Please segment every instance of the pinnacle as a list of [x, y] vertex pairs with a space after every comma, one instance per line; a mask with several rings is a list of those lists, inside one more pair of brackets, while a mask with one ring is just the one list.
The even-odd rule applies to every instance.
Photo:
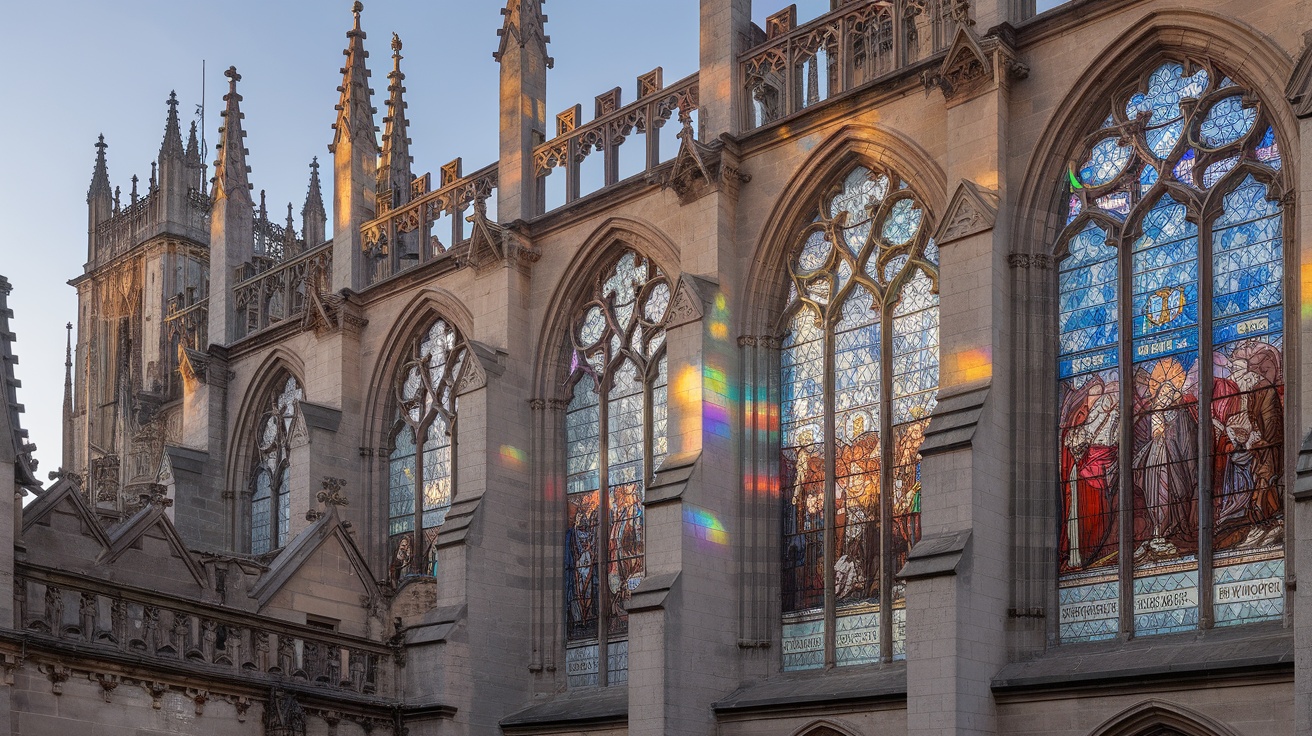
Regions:
[[365, 34], [361, 27], [362, 2], [353, 4], [353, 29], [347, 32], [348, 44], [343, 53], [347, 58], [345, 65], [340, 69], [344, 79], [338, 89], [340, 96], [336, 109], [338, 114], [333, 126], [335, 133], [330, 149], [334, 151], [337, 143], [343, 139], [372, 143], [377, 151], [376, 128], [373, 117], [376, 112], [371, 103], [370, 97], [373, 92], [367, 84], [370, 74], [366, 64], [368, 54], [363, 45]]

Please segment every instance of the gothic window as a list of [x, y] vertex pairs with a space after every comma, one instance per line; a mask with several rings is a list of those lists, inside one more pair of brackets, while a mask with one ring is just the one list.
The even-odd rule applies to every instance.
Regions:
[[1059, 239], [1059, 569], [1060, 637], [1065, 642], [1154, 634], [1282, 618], [1284, 611], [1284, 390], [1283, 211], [1274, 188], [1282, 156], [1263, 104], [1212, 64], [1164, 62], [1117, 97], [1103, 125], [1087, 137], [1066, 178], [1069, 200], [1067, 225]]
[[938, 255], [926, 213], [905, 181], [893, 172], [857, 166], [825, 198], [812, 222], [801, 232], [790, 262], [790, 286], [781, 348], [782, 616], [783, 668], [791, 670], [870, 663], [905, 658], [905, 602], [902, 584], [893, 578], [919, 536], [920, 482], [919, 448], [936, 400], [939, 368]]
[[257, 460], [252, 477], [251, 526], [251, 553], [263, 554], [284, 546], [288, 541], [290, 518], [289, 474], [290, 435], [299, 403], [304, 397], [303, 390], [296, 378], [289, 375], [283, 380], [278, 381], [259, 422], [256, 439]]
[[397, 418], [394, 424], [388, 470], [389, 505], [388, 509], [389, 573], [394, 582], [408, 575], [435, 575], [437, 567], [436, 535], [450, 508], [453, 496], [454, 468], [453, 458], [457, 405], [455, 391], [467, 353], [456, 330], [440, 317], [410, 346], [408, 356], [401, 366], [396, 381]]
[[646, 485], [666, 454], [667, 365], [664, 348], [666, 318], [672, 295], [670, 280], [646, 258], [626, 250], [593, 288], [592, 300], [580, 310], [572, 329], [571, 399], [566, 412], [567, 520], [565, 562], [565, 594], [568, 680], [571, 686], [616, 684], [627, 681], [627, 616], [624, 605], [644, 575], [644, 533], [643, 502]]

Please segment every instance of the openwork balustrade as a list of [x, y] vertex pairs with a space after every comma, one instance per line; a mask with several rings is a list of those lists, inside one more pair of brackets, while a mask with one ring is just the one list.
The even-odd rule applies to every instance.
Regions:
[[35, 637], [71, 643], [90, 651], [126, 654], [153, 660], [185, 663], [212, 672], [262, 680], [293, 679], [335, 690], [369, 695], [377, 692], [380, 681], [386, 684], [394, 654], [387, 645], [335, 632], [320, 635], [314, 629], [258, 617], [210, 605], [110, 588], [103, 590], [65, 584], [40, 574], [16, 578], [15, 606], [22, 629]]
[[242, 275], [246, 278], [234, 286], [234, 302], [238, 315], [242, 317], [237, 324], [239, 338], [300, 314], [305, 310], [312, 291], [326, 293], [332, 268], [332, 248], [330, 242], [254, 274], [250, 273], [250, 264], [244, 265]]
[[[368, 284], [378, 283], [399, 272], [442, 256], [467, 239], [466, 215], [477, 200], [493, 201], [498, 175], [495, 163], [466, 176], [462, 174], [460, 158], [442, 167], [438, 190], [430, 190], [430, 175], [419, 176], [412, 182], [409, 201], [395, 208], [380, 208], [380, 216], [362, 227], [362, 245]], [[390, 201], [390, 196], [378, 198], [380, 202]]]
[[747, 129], [757, 128], [883, 77], [947, 50], [959, 21], [969, 11], [965, 0], [848, 0], [829, 13], [797, 27], [794, 6], [768, 17], [765, 41], [740, 56], [741, 78], [748, 96], [743, 120]]
[[[119, 210], [114, 216], [98, 224], [95, 230], [95, 257], [98, 264], [108, 263], [161, 231], [166, 221], [162, 208], [166, 205], [157, 188]], [[210, 203], [205, 195], [192, 190], [187, 195], [183, 226], [199, 238], [209, 231]]]
[[634, 132], [643, 134], [645, 143], [645, 163], [643, 171], [649, 171], [661, 162], [659, 129], [677, 112], [680, 122], [690, 121], [699, 103], [698, 75], [694, 74], [667, 87], [662, 86], [662, 70], [658, 68], [638, 79], [639, 99], [627, 105], [620, 106], [620, 91], [618, 87], [597, 98], [595, 120], [580, 125], [581, 107], [577, 105], [557, 116], [557, 136], [534, 149], [534, 163], [537, 182], [539, 209], [545, 210], [545, 180], [557, 167], [565, 170], [565, 204], [572, 202], [581, 196], [580, 165], [591, 152], [598, 151], [604, 158], [604, 187], [619, 182], [619, 149]]

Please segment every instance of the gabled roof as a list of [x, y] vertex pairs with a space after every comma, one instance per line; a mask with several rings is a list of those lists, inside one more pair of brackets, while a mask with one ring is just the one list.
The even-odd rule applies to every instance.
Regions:
[[108, 536], [109, 544], [98, 560], [99, 564], [112, 564], [127, 551], [134, 548], [138, 541], [154, 530], [167, 542], [176, 557], [181, 560], [193, 577], [198, 585], [205, 587], [207, 580], [204, 570], [187, 547], [161, 505], [149, 502], [145, 507], [123, 523], [112, 530]]
[[273, 597], [314, 555], [323, 545], [336, 541], [341, 547], [349, 560], [367, 594], [372, 597], [378, 595], [377, 583], [362, 554], [340, 518], [335, 507], [329, 506], [327, 512], [299, 534], [275, 557], [266, 573], [252, 586], [248, 594], [257, 600], [261, 607], [266, 606]]
[[62, 479], [44, 492], [33, 502], [22, 510], [22, 529], [24, 533], [34, 525], [46, 519], [59, 508], [66, 508], [68, 512], [80, 519], [89, 536], [95, 539], [103, 549], [110, 549], [111, 542], [95, 515], [82, 496], [81, 492], [73, 482], [67, 479]]

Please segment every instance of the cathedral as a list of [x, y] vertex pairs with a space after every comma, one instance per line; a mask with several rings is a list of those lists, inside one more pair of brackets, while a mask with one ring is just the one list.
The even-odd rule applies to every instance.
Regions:
[[701, 0], [698, 72], [673, 81], [658, 68], [555, 115], [544, 108], [552, 61], [542, 0], [505, 0], [501, 30], [485, 29], [500, 75], [499, 110], [468, 111], [499, 126], [496, 162], [414, 162], [405, 78], [401, 38], [370, 28], [367, 9], [338, 6], [346, 39], [339, 100], [299, 211], [271, 212], [248, 164], [243, 131], [278, 121], [244, 119], [239, 70], [229, 68], [216, 150], [206, 152], [170, 97], [149, 181], [112, 184], [105, 139], [94, 143], [85, 267], [69, 275], [79, 303], [67, 350], [61, 467], [38, 479], [19, 401], [8, 283], [0, 278], [0, 464], [15, 484], [0, 522], [0, 735], [259, 736], [662, 736], [1290, 736], [1312, 734], [1312, 584], [1296, 590], [1301, 558], [1312, 569], [1312, 362], [1312, 210], [1312, 169], [1301, 179], [1312, 127], [1312, 5], [1304, 0], [1074, 0], [1038, 14], [1033, 0], [836, 0], [815, 19], [787, 7], [754, 24], [751, 0]]

